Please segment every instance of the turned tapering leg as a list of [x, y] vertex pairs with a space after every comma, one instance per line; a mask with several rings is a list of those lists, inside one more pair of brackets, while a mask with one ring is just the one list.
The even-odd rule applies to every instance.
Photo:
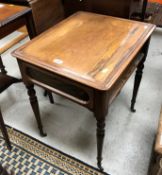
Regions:
[[47, 96], [48, 94], [49, 99], [51, 104], [54, 104], [54, 99], [52, 93], [52, 92], [45, 90], [44, 92], [44, 96]]
[[47, 94], [48, 92], [48, 96], [51, 104], [54, 104], [54, 100], [53, 97], [52, 92], [48, 91]]
[[105, 120], [98, 120], [97, 123], [97, 134], [96, 132], [97, 136], [97, 162], [98, 168], [102, 171], [103, 171], [102, 162], [102, 155], [103, 147], [105, 132]]
[[108, 96], [107, 92], [104, 92], [98, 91], [96, 89], [95, 94], [95, 101], [94, 108], [95, 106], [94, 113], [97, 123], [97, 130], [96, 134], [97, 138], [97, 162], [98, 168], [102, 171], [104, 170], [102, 166], [102, 154], [104, 141], [105, 131], [105, 118], [108, 112]]
[[46, 133], [44, 133], [42, 124], [40, 114], [39, 107], [37, 99], [35, 90], [34, 89], [34, 85], [28, 85], [30, 86], [26, 86], [28, 90], [29, 100], [30, 98], [30, 103], [32, 107], [34, 114], [38, 125], [39, 131], [40, 129], [40, 133], [42, 136], [46, 136]]
[[7, 72], [5, 69], [5, 67], [2, 61], [2, 58], [0, 54], [0, 69], [2, 74], [6, 74]]
[[32, 39], [38, 35], [38, 33], [37, 33], [34, 21], [33, 17], [32, 12], [31, 12], [27, 14], [26, 17], [26, 25], [27, 29], [30, 39]]
[[138, 67], [136, 72], [134, 86], [133, 92], [133, 96], [131, 102], [131, 111], [134, 112], [136, 111], [134, 107], [136, 102], [137, 95], [141, 81], [144, 67], [144, 63], [142, 62]]
[[146, 43], [143, 48], [144, 57], [143, 59], [139, 64], [137, 68], [136, 74], [135, 77], [134, 85], [133, 94], [131, 102], [131, 111], [133, 112], [137, 111], [135, 109], [135, 105], [138, 92], [142, 77], [143, 74], [144, 64], [145, 61], [147, 56], [149, 44], [150, 42], [150, 38]]
[[148, 1], [149, 0], [143, 0], [142, 11], [141, 16], [141, 20], [144, 21], [145, 19], [146, 12]]
[[10, 151], [12, 147], [11, 146], [11, 145], [7, 131], [6, 127], [5, 126], [4, 121], [2, 115], [0, 110], [0, 126], [2, 133], [3, 136], [6, 142], [7, 147]]

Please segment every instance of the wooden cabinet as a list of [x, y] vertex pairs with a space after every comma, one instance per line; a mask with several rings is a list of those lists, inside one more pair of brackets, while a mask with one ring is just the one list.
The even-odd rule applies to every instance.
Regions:
[[95, 0], [74, 0], [72, 1], [68, 0], [64, 0], [63, 3], [66, 16], [68, 16], [73, 13], [77, 11], [87, 11], [104, 14], [106, 15], [117, 16], [117, 17], [130, 18], [131, 15], [135, 12], [137, 8], [142, 7], [142, 0], [101, 0], [103, 1]]
[[32, 8], [33, 16], [35, 24], [37, 34], [39, 34], [55, 24], [64, 18], [78, 11], [86, 11], [98, 13], [108, 15], [119, 17], [128, 18], [130, 18], [133, 13], [136, 12], [137, 7], [138, 8], [142, 8], [142, 4], [143, 0], [100, 0], [102, 1], [96, 0], [35, 0], [0, 0], [0, 2], [12, 3], [22, 5], [28, 5]]

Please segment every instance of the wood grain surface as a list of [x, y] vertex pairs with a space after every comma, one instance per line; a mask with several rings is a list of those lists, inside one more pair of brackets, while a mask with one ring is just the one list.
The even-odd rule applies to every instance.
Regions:
[[13, 20], [18, 17], [23, 15], [24, 14], [28, 11], [30, 11], [30, 8], [23, 6], [19, 6], [11, 4], [6, 4], [0, 3], [0, 27]]
[[92, 13], [84, 12], [78, 12], [73, 15], [31, 41], [12, 53], [12, 55], [20, 59], [43, 68], [68, 78], [79, 82], [91, 87], [101, 90], [109, 90], [115, 82], [130, 63], [146, 41], [149, 38], [155, 27], [154, 25], [112, 17]]

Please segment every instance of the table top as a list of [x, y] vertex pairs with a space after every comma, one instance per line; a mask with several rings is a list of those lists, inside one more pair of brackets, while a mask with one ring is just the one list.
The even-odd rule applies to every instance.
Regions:
[[113, 84], [132, 60], [146, 41], [149, 38], [155, 27], [154, 25], [107, 16], [85, 12], [78, 12], [76, 13], [29, 42], [13, 52], [12, 55], [24, 61], [38, 66], [63, 76], [99, 90], [108, 90]]
[[0, 3], [0, 27], [1, 27], [15, 19], [30, 11], [32, 10], [29, 7], [21, 6], [10, 4], [8, 4]]

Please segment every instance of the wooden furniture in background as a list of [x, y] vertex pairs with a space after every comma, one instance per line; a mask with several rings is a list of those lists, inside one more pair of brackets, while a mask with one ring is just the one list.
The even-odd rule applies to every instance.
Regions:
[[[21, 81], [17, 79], [7, 75], [0, 73], [0, 93], [1, 93], [11, 85], [14, 83], [17, 83]], [[3, 118], [1, 113], [1, 109], [0, 112], [0, 127], [5, 140], [7, 145], [8, 149], [11, 149], [11, 145], [9, 139], [6, 128], [5, 127]]]
[[108, 112], [109, 106], [121, 89], [129, 77], [137, 66], [137, 71], [136, 75], [132, 101], [131, 110], [134, 111], [134, 106], [141, 79], [149, 43], [149, 39], [155, 27], [154, 25], [137, 22], [96, 14], [83, 12], [79, 12], [70, 17], [65, 20], [21, 47], [12, 53], [13, 56], [17, 58], [21, 72], [23, 80], [27, 88], [33, 110], [38, 123], [38, 125], [41, 135], [44, 135], [39, 110], [38, 103], [34, 88], [34, 84], [38, 85], [51, 91], [61, 95], [85, 107], [94, 112], [94, 115], [97, 121], [97, 153], [98, 167], [102, 170], [101, 162], [102, 158], [102, 150], [105, 132], [105, 118]]
[[72, 0], [74, 1], [66, 0], [14, 0], [0, 0], [0, 2], [11, 3], [30, 6], [32, 9], [33, 16], [37, 33], [38, 34], [52, 26], [64, 18], [78, 11], [86, 11], [98, 13], [108, 15], [119, 17], [127, 18], [131, 18], [131, 17], [138, 13], [142, 20], [145, 15], [146, 0], [104, 0], [100, 1], [96, 0]]
[[[23, 26], [26, 25], [30, 38], [32, 38], [37, 35], [36, 34], [35, 30], [32, 16], [31, 12], [31, 8], [21, 6], [17, 6], [10, 4], [6, 4], [0, 3], [0, 39], [1, 39], [6, 36]], [[6, 74], [6, 71], [2, 61], [1, 55], [0, 57], [0, 65], [1, 73], [2, 73]]]
[[147, 6], [148, 4], [148, 0], [143, 0], [142, 11], [141, 16], [141, 20], [144, 21], [145, 19]]
[[29, 6], [32, 10], [32, 11], [34, 22], [35, 27], [37, 35], [41, 33], [46, 30], [60, 21], [64, 18], [64, 11], [63, 6], [61, 0], [29, 0], [0, 0], [0, 2], [8, 3], [12, 3], [18, 5], [24, 5]]
[[[31, 39], [47, 28], [47, 27], [49, 24], [53, 25], [49, 22], [54, 20], [52, 19], [47, 23], [48, 25], [40, 25], [44, 22], [45, 23], [46, 18], [43, 19], [45, 20], [41, 20], [37, 22], [36, 23], [33, 19], [33, 16], [34, 15], [36, 21], [37, 21], [36, 18], [39, 18], [39, 16], [43, 16], [38, 13], [39, 11], [39, 6], [42, 10], [42, 8], [45, 7], [45, 3], [43, 4], [37, 4], [35, 7], [35, 3], [30, 5], [32, 6], [32, 8], [21, 6], [10, 4], [6, 4], [0, 3], [1, 8], [0, 9], [0, 13], [3, 14], [0, 18], [0, 39], [4, 37], [13, 32], [20, 27], [26, 25], [27, 30], [30, 38]], [[1, 48], [3, 53], [7, 48], [12, 45], [14, 44], [19, 41], [17, 40], [25, 36], [23, 35], [16, 39], [15, 38], [14, 43], [12, 40], [11, 43], [4, 48]], [[0, 68], [2, 73], [6, 74], [7, 72], [5, 69], [5, 67], [2, 61], [1, 54], [0, 57]], [[54, 101], [51, 93], [49, 92], [46, 93], [48, 94], [51, 104]], [[36, 8], [38, 10], [33, 10], [35, 11], [33, 12], [37, 11], [36, 16], [34, 12], [32, 15], [32, 9]], [[52, 8], [54, 11], [57, 6], [53, 6], [54, 8]], [[58, 18], [54, 16], [55, 17], [54, 19]], [[48, 1], [43, 1], [46, 2]], [[55, 4], [50, 4], [53, 5]], [[6, 12], [8, 13], [3, 13]]]
[[34, 22], [36, 30], [36, 33], [39, 34], [43, 32], [57, 23], [61, 21], [64, 17], [63, 7], [61, 1], [59, 0], [36, 0], [38, 1], [31, 0], [33, 1], [29, 1], [29, 6], [31, 7], [33, 15]]
[[100, 1], [96, 0], [75, 0], [71, 1], [67, 0], [63, 0], [63, 4], [66, 16], [68, 16], [78, 11], [86, 11], [93, 12], [101, 14], [109, 15], [118, 17], [127, 18], [131, 18], [131, 17], [140, 7], [142, 10], [142, 4], [143, 0], [104, 0]]
[[20, 34], [16, 36], [11, 40], [2, 46], [0, 44], [0, 55], [7, 51], [9, 49], [22, 40], [26, 37], [28, 36], [28, 34], [25, 26], [23, 27], [22, 27], [16, 31], [20, 33]]

